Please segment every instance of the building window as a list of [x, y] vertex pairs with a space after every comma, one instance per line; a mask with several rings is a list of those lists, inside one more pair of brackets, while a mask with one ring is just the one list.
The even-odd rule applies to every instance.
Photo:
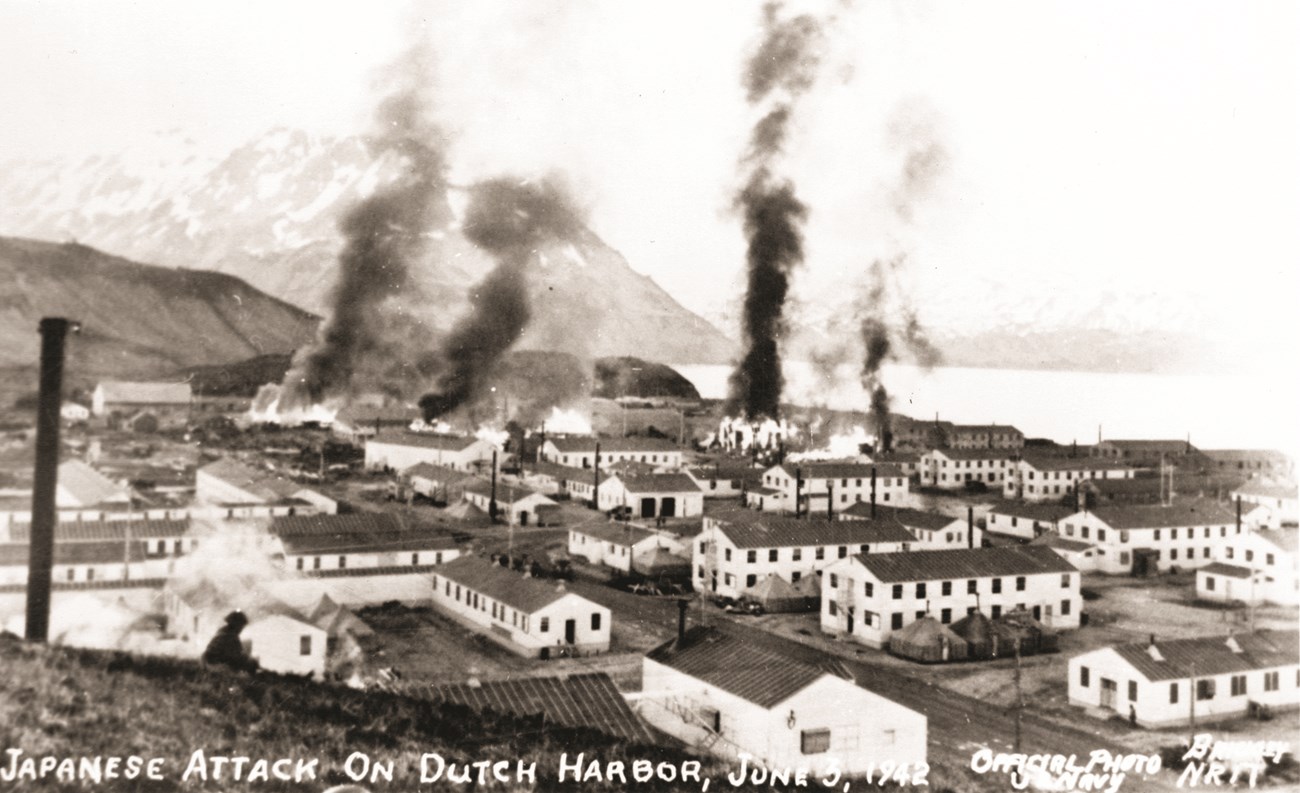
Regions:
[[926, 595], [926, 585], [923, 581], [916, 584], [916, 598], [924, 598]]
[[1244, 696], [1247, 692], [1246, 675], [1233, 675], [1230, 680], [1231, 697]]
[[845, 558], [847, 555], [847, 546], [840, 546], [838, 549], [838, 558]]
[[756, 574], [748, 574], [746, 577], [746, 588], [753, 588], [756, 584]]
[[539, 632], [544, 633], [549, 632], [549, 626], [550, 624], [549, 617], [541, 617], [539, 627]]
[[1024, 591], [1026, 587], [1026, 578], [1022, 576], [1016, 578], [1016, 591]]
[[314, 557], [313, 564], [313, 569], [318, 570], [321, 568], [321, 557], [317, 556], [318, 557]]
[[757, 552], [753, 550], [747, 551], [747, 563], [752, 564], [756, 563], [757, 559]]
[[902, 599], [903, 593], [903, 585], [897, 584], [892, 586], [892, 595], [893, 599]]
[[952, 612], [951, 608], [945, 608], [941, 610], [941, 622], [944, 624], [948, 624], [951, 622]]
[[995, 594], [1001, 593], [1002, 589], [1002, 582], [1000, 578], [993, 578], [992, 581], [992, 592]]
[[1061, 588], [1069, 588], [1070, 584], [1070, 574], [1066, 573], [1061, 575]]
[[796, 571], [791, 573], [791, 583], [796, 583], [800, 580], [801, 576], [801, 572]]
[[1225, 548], [1226, 558], [1230, 560], [1234, 558], [1234, 548], [1230, 547]]
[[1080, 666], [1080, 685], [1083, 687], [1090, 687], [1090, 671], [1088, 667], [1084, 666]]
[[1138, 686], [1136, 681], [1128, 681], [1128, 699], [1131, 701], [1137, 701]]
[[1279, 671], [1265, 672], [1264, 679], [1264, 691], [1275, 691], [1279, 689]]
[[1120, 543], [1129, 543], [1129, 531], [1120, 531]]
[[66, 581], [75, 581], [75, 568], [69, 567], [66, 572]]
[[732, 552], [730, 548], [726, 548], [728, 549], [724, 549], [724, 560], [729, 563], [732, 559]]
[[305, 559], [299, 556], [296, 561], [296, 569], [300, 571], [304, 570], [305, 566]]
[[1066, 616], [1070, 615], [1071, 611], [1071, 600], [1067, 599], [1061, 601], [1060, 606], [1060, 613], [1062, 616]]
[[821, 729], [819, 730], [806, 730], [801, 732], [801, 753], [805, 755], [818, 754], [828, 752], [830, 745], [830, 729]]
[[1169, 685], [1169, 700], [1170, 704], [1177, 704], [1179, 699], [1178, 689], [1178, 685], [1176, 682]]
[[872, 582], [864, 582], [864, 595], [869, 598], [874, 596], [874, 586]]
[[829, 586], [832, 588], [838, 588], [838, 575], [833, 573], [829, 575]]
[[777, 562], [779, 559], [779, 553], [778, 549], [771, 549], [769, 552], [769, 562]]
[[1002, 612], [1002, 609], [1000, 605], [993, 605], [991, 608], [991, 615], [994, 620], [1000, 617]]
[[309, 635], [300, 636], [300, 650], [299, 648], [300, 655], [305, 656], [311, 655], [312, 649], [312, 637]]
[[952, 593], [952, 581], [944, 581], [941, 585], [941, 594], [944, 596], [950, 596]]
[[898, 630], [903, 627], [903, 613], [894, 613], [891, 617], [891, 629]]
[[1197, 680], [1196, 689], [1196, 700], [1204, 700], [1213, 699], [1215, 694], [1215, 681], [1212, 679], [1203, 679]]
[[815, 560], [823, 560], [825, 557], [825, 547], [817, 547], [815, 550]]
[[968, 594], [973, 594], [977, 593], [977, 580], [973, 579], [968, 580], [967, 589]]
[[832, 600], [828, 600], [828, 614], [831, 616], [836, 616], [838, 613], [838, 607], [836, 601]]
[[411, 566], [419, 566], [419, 553], [413, 553], [411, 557]]
[[593, 613], [590, 621], [592, 631], [599, 631], [601, 628], [601, 613]]
[[1161, 530], [1157, 529], [1154, 531], [1153, 538], [1157, 541], [1161, 539]]
[[1104, 541], [1106, 538], [1104, 529], [1099, 528], [1097, 534], [1097, 539], [1100, 541]]
[[796, 562], [801, 561], [802, 555], [802, 548], [794, 548], [792, 551], [792, 560]]

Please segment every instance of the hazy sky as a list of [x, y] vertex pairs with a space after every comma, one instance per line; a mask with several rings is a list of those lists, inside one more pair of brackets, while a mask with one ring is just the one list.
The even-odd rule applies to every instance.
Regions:
[[[910, 283], [919, 294], [984, 278], [1010, 289], [1186, 293], [1261, 330], [1291, 327], [1300, 252], [1299, 16], [1294, 2], [887, 2], [859, 0], [808, 7], [832, 10], [818, 84], [799, 112], [787, 167], [811, 209], [804, 291], [862, 273], [872, 258], [907, 251]], [[431, 38], [439, 63], [429, 80], [440, 119], [453, 136], [458, 177], [555, 170], [568, 174], [590, 209], [593, 228], [688, 306], [713, 314], [738, 282], [744, 246], [729, 202], [751, 116], [739, 88], [740, 64], [758, 29], [758, 4], [699, 0], [423, 3], [411, 7], [370, 2], [8, 2], [0, 3], [0, 159], [111, 152], [173, 127], [218, 152], [280, 124], [331, 135], [365, 131], [377, 72], [420, 32]], [[923, 138], [942, 150], [944, 168], [907, 218], [892, 209], [908, 148]]]

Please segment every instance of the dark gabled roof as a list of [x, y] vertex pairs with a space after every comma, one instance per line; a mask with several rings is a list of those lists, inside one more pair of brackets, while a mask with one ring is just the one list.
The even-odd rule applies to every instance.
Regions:
[[629, 492], [634, 494], [655, 493], [696, 493], [701, 491], [698, 485], [689, 475], [682, 473], [665, 473], [663, 474], [618, 474], [619, 480]]
[[763, 644], [747, 641], [744, 637], [706, 626], [696, 626], [689, 629], [682, 639], [674, 639], [650, 651], [646, 657], [767, 709], [774, 707], [826, 675], [849, 678], [844, 668], [829, 658], [821, 663], [802, 662]]
[[1016, 450], [1008, 449], [975, 449], [941, 448], [932, 450], [930, 454], [941, 454], [952, 460], [990, 460], [997, 459], [1008, 460], [1017, 454]]
[[1055, 532], [1050, 531], [1030, 541], [1030, 545], [1040, 545], [1072, 552], [1083, 552], [1095, 547], [1092, 543], [1064, 537]]
[[[533, 488], [517, 483], [498, 482], [495, 497], [499, 504], [510, 504], [521, 501], [533, 496], [540, 496], [550, 502], [550, 499]], [[492, 489], [491, 482], [480, 478], [474, 478], [463, 483], [463, 492], [479, 495], [485, 497], [491, 497]]]
[[358, 533], [303, 534], [281, 538], [281, 543], [287, 555], [335, 554], [344, 553], [375, 553], [428, 550], [433, 551], [454, 549], [457, 545], [451, 537], [430, 532], [377, 533]]
[[417, 477], [444, 484], [456, 484], [473, 477], [472, 474], [445, 466], [441, 466], [426, 462], [420, 462], [403, 470], [402, 474], [408, 477]]
[[823, 518], [800, 519], [775, 517], [758, 512], [737, 510], [717, 520], [718, 528], [738, 549], [828, 545], [855, 545], [885, 543], [915, 543], [915, 538], [898, 522], [877, 520], [827, 520]]
[[1005, 502], [991, 509], [992, 514], [1003, 515], [1031, 520], [1055, 522], [1078, 511], [1072, 508], [1056, 504]]
[[681, 451], [671, 440], [643, 437], [627, 437], [599, 438], [588, 436], [569, 436], [565, 437], [549, 437], [546, 441], [554, 445], [560, 453], [594, 452], [598, 442], [603, 453], [620, 453], [637, 452], [658, 453], [669, 451]]
[[411, 447], [437, 449], [448, 451], [462, 451], [478, 441], [477, 437], [435, 433], [387, 433], [381, 432], [368, 440], [366, 444], [375, 443]]
[[[875, 510], [876, 520], [897, 522], [909, 528], [917, 528], [929, 530], [940, 530], [946, 528], [955, 522], [962, 522], [963, 519], [943, 514], [905, 508], [890, 507], [877, 504]], [[856, 518], [871, 519], [872, 507], [869, 502], [858, 502], [840, 511], [841, 515]]]
[[[563, 465], [549, 461], [543, 461], [536, 463], [528, 463], [523, 466], [524, 472], [549, 477], [558, 482], [576, 481], [591, 482], [594, 478], [594, 469]], [[606, 472], [602, 470], [602, 477]]]
[[915, 464], [919, 463], [922, 454], [918, 452], [894, 451], [880, 453], [873, 456], [876, 463], [889, 464], [903, 464], [901, 463]]
[[475, 556], [462, 556], [439, 567], [438, 575], [524, 613], [533, 613], [559, 600], [569, 594], [562, 583], [533, 578], [526, 578], [520, 573]]
[[1194, 669], [1197, 678], [1290, 666], [1300, 663], [1300, 631], [1260, 631], [1253, 634], [1238, 634], [1231, 638], [1242, 652], [1234, 652], [1229, 645], [1229, 638], [1222, 635], [1188, 639], [1158, 641], [1153, 645], [1164, 660], [1156, 660], [1150, 651], [1148, 641], [1114, 646], [1113, 650], [1129, 663], [1146, 679], [1153, 682], [1190, 678]]
[[629, 547], [646, 539], [657, 536], [656, 533], [642, 528], [623, 523], [591, 523], [570, 529], [572, 531], [589, 536], [601, 541]]
[[804, 480], [817, 479], [869, 479], [874, 467], [878, 478], [888, 477], [893, 478], [906, 476], [905, 472], [898, 466], [888, 463], [874, 463], [840, 462], [828, 461], [830, 462], [816, 462], [784, 463], [776, 467], [784, 471], [789, 477], [795, 477], [798, 470]]
[[1251, 480], [1237, 488], [1236, 493], [1247, 495], [1279, 499], [1297, 499], [1297, 485], [1293, 483], [1276, 483], [1260, 480]]
[[[178, 538], [184, 536], [190, 528], [190, 520], [156, 520], [133, 519], [125, 520], [82, 522], [74, 521], [62, 522], [57, 525], [55, 531], [56, 542], [124, 541], [128, 533], [135, 539], [156, 538]], [[30, 524], [12, 524], [7, 528], [11, 542], [26, 543], [30, 539]]]
[[649, 729], [630, 708], [607, 674], [599, 671], [553, 677], [526, 677], [514, 680], [480, 681], [430, 686], [426, 694], [433, 700], [461, 704], [474, 709], [521, 716], [540, 715], [550, 724], [594, 729], [636, 743], [651, 744], [657, 742]]
[[[91, 564], [120, 563], [125, 561], [127, 553], [126, 543], [122, 541], [84, 541], [76, 542], [54, 543], [53, 564]], [[27, 566], [29, 555], [29, 545], [25, 543], [0, 543], [0, 566]], [[130, 543], [130, 557], [135, 563], [145, 559], [145, 544], [141, 541], [135, 540]]]
[[239, 489], [254, 495], [268, 502], [287, 500], [306, 488], [288, 479], [255, 469], [231, 458], [222, 458], [198, 469], [199, 472], [211, 476]]
[[1081, 471], [1125, 470], [1133, 468], [1132, 464], [1105, 458], [1088, 457], [1084, 456], [1076, 457], [1067, 457], [1044, 455], [1022, 454], [1021, 461], [1039, 471], [1083, 470]]
[[1300, 548], [1300, 529], [1293, 527], [1274, 529], [1262, 529], [1257, 532], [1260, 537], [1285, 552], [1295, 554]]
[[348, 514], [329, 514], [280, 516], [272, 518], [269, 531], [282, 538], [311, 535], [348, 534], [386, 534], [399, 533], [406, 530], [404, 524], [394, 515], [386, 513], [361, 512]]
[[1250, 578], [1251, 572], [1249, 568], [1243, 567], [1222, 562], [1213, 562], [1198, 569], [1197, 573], [1214, 574], [1240, 579], [1246, 579]]
[[1212, 460], [1221, 461], [1251, 461], [1258, 460], [1284, 464], [1289, 462], [1290, 458], [1280, 451], [1272, 449], [1200, 449], [1201, 453]]
[[987, 425], [969, 424], [953, 424], [949, 431], [953, 433], [973, 433], [977, 432], [994, 433], [998, 432], [1019, 434], [1023, 434], [1019, 429], [1011, 425], [1003, 425], [991, 424]]
[[1075, 572], [1076, 568], [1049, 547], [1028, 545], [965, 549], [957, 549], [877, 554], [858, 554], [854, 558], [862, 564], [881, 582], [888, 583], [1037, 574]]
[[1108, 526], [1115, 529], [1133, 529], [1235, 524], [1235, 513], [1222, 504], [1207, 500], [1188, 500], [1174, 503], [1167, 506], [1157, 504], [1098, 506], [1089, 511]]

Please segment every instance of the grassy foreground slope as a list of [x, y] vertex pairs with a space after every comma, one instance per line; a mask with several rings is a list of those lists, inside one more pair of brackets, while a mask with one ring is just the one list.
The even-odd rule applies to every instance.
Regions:
[[[698, 783], [671, 784], [656, 780], [641, 785], [611, 781], [557, 782], [560, 753], [607, 761], [643, 759], [677, 765], [699, 758], [673, 747], [635, 746], [595, 731], [547, 726], [540, 719], [477, 713], [459, 705], [436, 703], [385, 692], [362, 691], [274, 674], [251, 675], [205, 668], [194, 662], [113, 652], [30, 645], [9, 634], [0, 634], [0, 752], [19, 747], [27, 756], [84, 757], [136, 756], [165, 758], [162, 782], [121, 779], [94, 784], [61, 784], [52, 775], [40, 782], [0, 783], [0, 789], [53, 790], [90, 788], [106, 791], [193, 790], [319, 791], [352, 781], [341, 772], [349, 755], [355, 751], [394, 765], [394, 781], [367, 786], [371, 791], [465, 789], [466, 785], [420, 785], [420, 756], [436, 751], [449, 763], [509, 760], [537, 761], [537, 785], [497, 784], [493, 788], [583, 791], [626, 790], [700, 790]], [[319, 759], [316, 781], [232, 781], [227, 770], [224, 780], [180, 780], [193, 752], [201, 748], [210, 756]], [[934, 768], [928, 789], [935, 792], [978, 790], [961, 776]], [[701, 775], [712, 779], [710, 790], [734, 790], [724, 777], [732, 769], [705, 759]], [[0, 754], [0, 769], [9, 767], [10, 756]], [[818, 787], [813, 779], [803, 791]]]

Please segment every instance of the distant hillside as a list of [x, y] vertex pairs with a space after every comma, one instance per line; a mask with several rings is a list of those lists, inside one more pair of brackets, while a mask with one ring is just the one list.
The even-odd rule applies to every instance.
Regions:
[[[297, 130], [277, 129], [215, 159], [196, 152], [191, 143], [164, 135], [141, 144], [142, 151], [82, 159], [2, 163], [6, 177], [0, 183], [0, 233], [50, 239], [74, 238], [118, 254], [170, 266], [205, 269], [237, 275], [265, 292], [323, 316], [327, 313], [342, 239], [336, 224], [347, 209], [397, 172], [396, 163], [374, 160], [361, 138], [318, 138]], [[534, 317], [519, 344], [521, 348], [569, 352], [583, 358], [635, 354], [656, 360], [691, 363], [727, 363], [734, 353], [734, 343], [705, 319], [689, 311], [591, 231], [583, 228], [571, 242], [544, 245], [528, 274]], [[491, 267], [491, 260], [463, 236], [455, 212], [465, 197], [452, 190], [438, 211], [441, 227], [428, 230], [428, 254], [415, 270], [404, 293], [423, 311], [422, 323], [444, 331], [467, 306], [469, 291]]]
[[0, 237], [0, 336], [0, 368], [31, 367], [38, 362], [40, 341], [37, 326], [43, 316], [63, 316], [81, 323], [81, 332], [68, 342], [68, 376], [74, 378], [105, 376], [160, 376], [181, 368], [236, 361], [273, 353], [286, 353], [314, 338], [318, 317], [264, 294], [238, 278], [218, 273], [153, 266], [128, 261], [76, 243], [61, 244]]
[[671, 397], [694, 400], [698, 400], [700, 396], [695, 386], [677, 371], [669, 366], [629, 356], [613, 358], [602, 358], [595, 362], [595, 384], [592, 395], [609, 399], [624, 397]]

